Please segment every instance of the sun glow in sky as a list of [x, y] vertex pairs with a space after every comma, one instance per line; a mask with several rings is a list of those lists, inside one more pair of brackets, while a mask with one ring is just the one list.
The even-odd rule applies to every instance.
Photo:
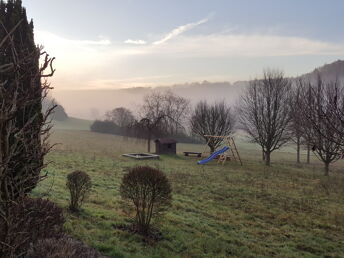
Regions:
[[34, 19], [36, 43], [44, 45], [47, 51], [56, 58], [56, 75], [52, 80], [55, 90], [78, 89], [111, 89], [138, 86], [154, 86], [196, 81], [227, 81], [246, 80], [254, 77], [267, 67], [275, 67], [284, 70], [287, 75], [294, 76], [308, 72], [317, 67], [344, 57], [344, 36], [342, 32], [344, 1], [298, 0], [285, 1], [281, 0], [205, 1], [186, 1], [178, 0], [174, 1], [154, 0], [149, 1], [129, 0], [118, 1], [102, 0], [98, 1], [80, 0], [69, 1], [65, 0], [24, 0], [23, 5], [27, 8], [28, 16]]

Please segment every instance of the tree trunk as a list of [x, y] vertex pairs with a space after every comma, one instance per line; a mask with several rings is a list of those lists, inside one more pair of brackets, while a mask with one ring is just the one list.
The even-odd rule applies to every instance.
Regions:
[[297, 147], [297, 163], [300, 163], [300, 137], [297, 137], [297, 143], [296, 141]]
[[210, 147], [209, 145], [210, 151], [211, 154], [214, 153], [215, 149], [214, 146], [211, 145]]
[[310, 145], [311, 144], [307, 143], [307, 164], [310, 164]]
[[271, 153], [269, 152], [265, 152], [265, 162], [266, 166], [270, 166], [270, 157]]
[[325, 169], [324, 174], [325, 176], [329, 176], [329, 167], [330, 163], [326, 162], [325, 163]]
[[262, 160], [265, 161], [265, 153], [263, 149], [262, 150]]
[[147, 138], [147, 150], [149, 154], [151, 150], [151, 135], [150, 132]]
[[5, 201], [5, 203], [1, 203], [1, 215], [0, 220], [3, 220], [2, 224], [3, 226], [1, 234], [0, 242], [1, 240], [0, 247], [0, 257], [5, 257], [4, 254], [9, 254], [9, 252], [13, 252], [13, 248], [11, 248], [9, 249], [10, 246], [8, 246], [8, 238], [10, 234], [9, 227], [10, 210], [10, 206], [8, 202]]

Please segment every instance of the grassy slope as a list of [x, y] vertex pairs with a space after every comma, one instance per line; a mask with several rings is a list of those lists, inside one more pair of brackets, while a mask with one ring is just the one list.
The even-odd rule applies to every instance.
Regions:
[[[121, 153], [146, 150], [143, 142], [115, 136], [85, 132], [57, 130], [52, 137], [52, 141], [61, 143], [48, 157], [48, 161], [52, 161], [48, 168], [49, 178], [41, 183], [34, 193], [35, 196], [46, 196], [65, 208], [67, 217], [66, 230], [111, 257], [226, 257], [230, 256], [247, 257], [267, 256], [290, 257], [301, 256], [308, 257], [327, 256], [344, 257], [344, 176], [338, 173], [344, 165], [341, 161], [334, 166], [330, 179], [323, 178], [320, 164], [313, 160], [313, 165], [298, 167], [293, 164], [294, 154], [289, 152], [290, 148], [273, 155], [275, 162], [271, 168], [267, 168], [257, 161], [260, 157], [259, 147], [253, 150], [251, 145], [238, 140], [238, 146], [244, 160], [244, 167], [230, 161], [224, 166], [218, 165], [214, 162], [203, 166], [196, 165], [196, 158], [187, 158], [180, 155], [176, 157], [163, 156], [160, 161], [138, 161], [121, 157]], [[122, 208], [118, 190], [125, 169], [138, 164], [145, 164], [158, 167], [165, 171], [172, 183], [174, 194], [173, 206], [167, 213], [160, 226], [165, 239], [151, 246], [143, 243], [138, 236], [114, 228], [112, 226], [128, 222]], [[89, 173], [93, 180], [93, 189], [80, 216], [68, 214], [68, 194], [65, 187], [66, 174], [76, 169], [82, 169]], [[202, 151], [203, 146], [184, 144], [178, 144], [178, 151], [191, 150]]]
[[54, 130], [84, 130], [88, 131], [90, 130], [90, 126], [94, 122], [90, 120], [86, 120], [77, 118], [70, 117], [63, 121], [59, 121], [55, 120], [53, 122], [54, 126]]

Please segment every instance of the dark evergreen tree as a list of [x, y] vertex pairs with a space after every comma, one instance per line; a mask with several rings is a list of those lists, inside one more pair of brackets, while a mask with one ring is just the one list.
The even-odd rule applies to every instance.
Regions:
[[[33, 22], [28, 22], [25, 8], [23, 8], [21, 0], [0, 1], [0, 67], [4, 68], [0, 71], [0, 101], [1, 105], [0, 128], [0, 163], [3, 170], [6, 166], [6, 171], [1, 171], [0, 176], [2, 176], [1, 181], [5, 181], [6, 183], [1, 182], [1, 194], [6, 193], [12, 195], [5, 198], [10, 199], [14, 198], [21, 193], [27, 193], [36, 185], [39, 179], [40, 171], [43, 165], [43, 157], [45, 152], [42, 147], [41, 135], [44, 122], [44, 117], [42, 113], [42, 95], [41, 72], [45, 68], [39, 66], [39, 61], [41, 54], [40, 48], [35, 45], [33, 30]], [[43, 62], [46, 67], [49, 62]]]
[[[0, 0], [0, 257], [17, 257], [16, 253], [21, 246], [12, 244], [11, 239], [16, 233], [10, 222], [18, 216], [17, 211], [13, 210], [14, 206], [22, 202], [24, 196], [36, 186], [39, 180], [43, 178], [40, 174], [43, 164], [44, 155], [48, 153], [50, 149], [47, 139], [49, 135], [50, 126], [46, 123], [47, 117], [51, 114], [53, 107], [42, 114], [42, 100], [47, 94], [50, 87], [45, 78], [54, 75], [54, 70], [52, 66], [53, 58], [49, 58], [49, 55], [42, 51], [42, 48], [35, 45], [33, 31], [33, 23], [27, 21], [26, 12], [20, 0], [10, 0], [6, 2]], [[47, 67], [50, 72], [43, 74]], [[28, 216], [35, 216], [30, 211]]]

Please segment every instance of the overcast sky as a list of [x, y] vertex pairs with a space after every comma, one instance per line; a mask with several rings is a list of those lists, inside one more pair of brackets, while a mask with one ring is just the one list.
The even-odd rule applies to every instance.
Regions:
[[124, 0], [118, 1], [112, 0], [23, 0], [23, 4], [27, 9], [28, 17], [34, 19], [36, 43], [44, 45], [47, 51], [56, 57], [56, 75], [52, 82], [56, 90], [71, 89], [84, 89], [119, 88], [137, 86], [149, 86], [208, 80], [209, 81], [233, 81], [250, 79], [260, 74], [264, 68], [272, 67], [284, 70], [287, 75], [294, 76], [308, 72], [318, 66], [344, 58], [344, 35], [343, 31], [344, 19], [344, 1], [340, 0], [232, 0]]

